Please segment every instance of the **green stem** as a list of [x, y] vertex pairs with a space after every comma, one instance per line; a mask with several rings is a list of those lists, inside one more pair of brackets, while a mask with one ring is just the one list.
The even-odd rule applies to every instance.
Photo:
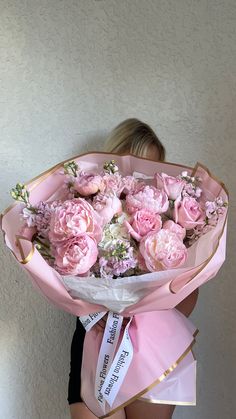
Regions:
[[35, 240], [37, 244], [38, 243], [44, 247], [44, 248], [49, 249], [50, 249], [50, 246], [42, 241], [37, 237]]

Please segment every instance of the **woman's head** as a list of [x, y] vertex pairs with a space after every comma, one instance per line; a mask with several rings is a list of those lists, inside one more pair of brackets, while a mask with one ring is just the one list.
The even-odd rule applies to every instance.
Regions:
[[107, 140], [105, 144], [105, 151], [112, 153], [122, 154], [129, 153], [140, 157], [144, 157], [159, 161], [165, 161], [165, 149], [161, 142], [156, 135], [149, 125], [137, 119], [131, 118], [133, 119], [128, 119], [122, 122], [116, 127], [112, 131]]

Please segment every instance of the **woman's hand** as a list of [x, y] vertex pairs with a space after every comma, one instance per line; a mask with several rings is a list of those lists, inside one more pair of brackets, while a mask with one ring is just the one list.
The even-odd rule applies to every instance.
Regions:
[[98, 332], [103, 332], [105, 328], [108, 315], [107, 312], [94, 326]]

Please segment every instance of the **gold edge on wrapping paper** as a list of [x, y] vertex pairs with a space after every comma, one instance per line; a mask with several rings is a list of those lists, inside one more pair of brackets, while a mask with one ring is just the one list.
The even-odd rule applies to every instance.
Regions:
[[194, 338], [198, 335], [199, 331], [199, 329], [196, 329], [194, 333], [193, 334], [193, 338]]
[[[117, 156], [121, 157], [124, 156], [129, 156], [134, 157], [141, 160], [146, 160], [154, 162], [154, 160], [136, 156], [133, 154], [122, 154], [110, 153], [98, 151], [92, 151], [88, 153], [79, 154], [76, 156], [70, 158], [59, 163], [30, 180], [24, 183], [27, 187], [32, 182], [38, 181], [31, 190], [32, 190], [51, 174], [55, 172], [58, 169], [64, 164], [72, 160], [76, 159], [80, 157], [87, 156], [94, 154], [101, 154]], [[155, 163], [167, 164], [171, 166], [178, 166], [183, 167], [186, 169], [192, 170], [192, 175], [193, 177], [199, 167], [202, 167], [209, 175], [213, 179], [222, 187], [229, 197], [229, 193], [224, 183], [222, 182], [213, 175], [211, 173], [207, 167], [202, 164], [198, 162], [197, 163], [194, 168], [192, 167], [176, 163], [158, 161]], [[7, 214], [12, 208], [19, 203], [15, 202], [1, 212], [2, 217]]]
[[[144, 396], [139, 398], [138, 400], [143, 401], [148, 403], [157, 404], [179, 405], [182, 406], [196, 406], [196, 394], [195, 397], [194, 401], [188, 402], [185, 401], [163, 400], [151, 398], [147, 398]], [[195, 380], [195, 387], [196, 385], [197, 374], [196, 367], [196, 362], [195, 364], [194, 372]], [[196, 360], [195, 356], [193, 352], [193, 351], [191, 351], [194, 359], [195, 362]], [[197, 336], [195, 335], [200, 331], [197, 329], [193, 336]]]
[[[119, 411], [121, 409], [125, 407], [141, 397], [144, 394], [149, 391], [154, 387], [156, 386], [174, 370], [191, 350], [195, 342], [195, 337], [188, 347], [178, 359], [156, 380], [153, 383], [137, 394], [124, 403], [112, 410], [108, 413], [104, 415], [99, 417], [99, 419], [104, 419]], [[86, 406], [89, 408], [87, 405]]]
[[[35, 249], [33, 243], [27, 238], [23, 236], [17, 235], [16, 238], [16, 244], [19, 249], [22, 260], [17, 260], [22, 264], [27, 264], [32, 258], [34, 254]], [[20, 242], [20, 239], [26, 240], [26, 241], [30, 242], [32, 246], [30, 251], [28, 255], [26, 256], [25, 257], [24, 251]]]
[[[63, 161], [52, 167], [36, 177], [25, 183], [26, 186], [37, 180], [39, 181], [33, 185], [32, 190], [51, 174], [55, 172], [58, 169], [65, 163], [77, 158], [90, 155], [96, 154], [113, 155], [118, 155], [114, 153], [100, 152], [91, 152], [89, 153], [85, 153], [71, 158]], [[202, 167], [205, 171], [206, 170], [210, 177], [217, 181], [216, 182], [223, 187], [228, 196], [228, 193], [223, 183], [213, 176], [210, 172], [205, 166], [198, 162], [196, 164], [194, 168], [188, 166], [182, 165], [176, 163], [164, 162], [155, 162], [169, 165], [178, 166], [184, 167], [192, 170], [192, 175], [196, 172], [198, 167]], [[213, 256], [218, 248], [220, 239], [223, 234], [226, 222], [226, 219], [221, 234], [218, 241], [217, 246], [215, 250], [205, 263], [205, 264], [186, 284], [192, 280], [202, 270]], [[18, 204], [17, 201], [10, 206], [4, 210], [2, 214], [0, 214], [1, 218], [11, 210], [14, 206]], [[132, 154], [123, 154], [117, 156], [130, 156], [134, 157], [138, 159], [152, 161], [153, 163], [153, 160], [135, 156]], [[30, 260], [24, 258], [21, 263], [26, 264]], [[171, 288], [171, 282], [169, 285], [169, 289], [171, 293], [176, 294]], [[2, 221], [1, 223], [1, 230], [2, 228]]]
[[195, 400], [192, 402], [183, 402], [172, 400], [165, 400], [149, 399], [145, 399], [145, 397], [141, 397], [137, 400], [141, 400], [139, 401], [142, 402], [156, 404], [172, 404], [178, 406], [196, 406], [196, 400]]
[[[37, 184], [36, 182], [31, 189], [32, 190], [51, 174], [53, 173], [63, 165], [68, 162], [77, 158], [90, 155], [97, 154], [112, 155], [121, 157], [122, 156], [129, 156], [133, 157], [137, 159], [150, 161], [155, 162], [154, 160], [142, 157], [136, 156], [130, 153], [128, 154], [120, 154], [104, 152], [97, 152], [93, 152], [85, 153], [72, 157], [61, 162], [55, 165], [49, 169], [43, 172], [25, 183], [25, 187], [34, 182], [38, 180]], [[196, 172], [198, 167], [202, 167], [205, 171], [206, 170], [210, 177], [215, 180], [219, 184], [220, 184], [227, 194], [229, 195], [228, 191], [225, 186], [224, 183], [219, 180], [213, 175], [211, 173], [205, 166], [198, 162], [196, 164], [194, 168], [192, 167], [176, 163], [169, 162], [163, 161], [156, 161], [156, 163], [166, 164], [179, 167], [178, 166], [191, 170], [192, 170], [192, 177]], [[15, 202], [5, 209], [1, 214], [3, 216], [7, 214], [12, 208], [19, 203]]]
[[[213, 257], [218, 249], [220, 241], [225, 229], [227, 220], [228, 218], [228, 208], [226, 213], [225, 220], [223, 225], [222, 230], [218, 238], [216, 246], [213, 252], [203, 264], [199, 270], [187, 281], [185, 285], [186, 285], [194, 279], [206, 266]], [[218, 178], [213, 175], [212, 174], [206, 166], [199, 162], [198, 161], [193, 169], [191, 176], [195, 176], [196, 173], [199, 167], [206, 171], [210, 177], [218, 183], [226, 193], [228, 200], [229, 198], [229, 192], [224, 183], [219, 180]], [[171, 287], [172, 283], [172, 280], [169, 285], [169, 289], [172, 294], [175, 294], [179, 291], [175, 292]]]
[[19, 261], [17, 257], [11, 248], [8, 247], [6, 241], [6, 234], [4, 230], [2, 228], [2, 220], [3, 216], [4, 215], [0, 214], [0, 230], [2, 230], [3, 236], [3, 240], [7, 248], [8, 249], [9, 249], [11, 253], [17, 261]]
[[[216, 246], [212, 253], [207, 259], [196, 273], [184, 284], [184, 286], [191, 282], [207, 265], [211, 260], [217, 251], [218, 249], [221, 238], [223, 235], [228, 217], [228, 213], [227, 212], [221, 232], [218, 238]], [[177, 294], [178, 292], [179, 291], [175, 292], [171, 287], [173, 280], [169, 283], [169, 291], [173, 294]], [[183, 288], [182, 286], [181, 288]]]
[[196, 406], [196, 400], [193, 402], [184, 402], [169, 400], [163, 400], [151, 399], [147, 399], [143, 397], [141, 397], [137, 400], [142, 401], [147, 403], [156, 404], [161, 404], [172, 405], [189, 406]]
[[[154, 162], [154, 160], [136, 156], [130, 153], [131, 154], [120, 154], [104, 152], [93, 152], [85, 153], [78, 155], [75, 156], [65, 160], [59, 163], [35, 177], [25, 183], [24, 182], [25, 186], [27, 186], [33, 182], [37, 181], [38, 180], [37, 184], [36, 182], [31, 189], [32, 190], [51, 174], [53, 173], [63, 165], [68, 162], [72, 160], [74, 160], [80, 157], [96, 154], [112, 155], [121, 157], [122, 156], [130, 156], [134, 157], [138, 159], [151, 161]], [[194, 170], [193, 168], [188, 166], [175, 163], [157, 161], [156, 163], [161, 163], [176, 166], [180, 166], [190, 170]], [[6, 215], [14, 206], [18, 205], [18, 202], [14, 202], [1, 213], [2, 216]]]

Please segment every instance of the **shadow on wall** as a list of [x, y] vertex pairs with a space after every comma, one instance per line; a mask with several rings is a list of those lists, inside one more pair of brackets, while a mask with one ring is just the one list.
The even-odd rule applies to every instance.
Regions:
[[103, 149], [104, 143], [107, 137], [108, 133], [107, 131], [100, 131], [96, 132], [92, 131], [94, 132], [90, 132], [83, 134], [75, 134], [75, 135], [72, 140], [73, 140], [72, 155], [71, 157], [77, 156], [77, 155], [90, 152], [93, 151], [103, 151]]

